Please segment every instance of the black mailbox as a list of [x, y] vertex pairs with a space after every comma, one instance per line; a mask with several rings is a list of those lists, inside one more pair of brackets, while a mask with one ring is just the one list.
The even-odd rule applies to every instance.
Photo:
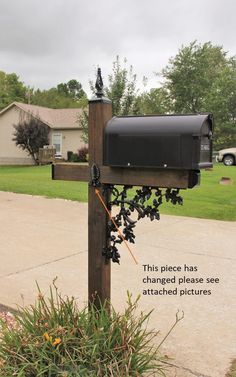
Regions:
[[114, 117], [107, 123], [105, 130], [104, 164], [113, 167], [146, 167], [164, 169], [182, 169], [197, 170], [203, 168], [212, 167], [212, 144], [213, 118], [211, 114], [195, 114], [191, 115], [170, 115], [148, 116], [136, 116]]

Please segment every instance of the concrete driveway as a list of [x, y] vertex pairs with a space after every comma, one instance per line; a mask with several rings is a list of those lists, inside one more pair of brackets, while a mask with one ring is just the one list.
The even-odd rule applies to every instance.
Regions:
[[[184, 312], [184, 318], [170, 335], [162, 348], [162, 352], [171, 357], [170, 363], [176, 365], [169, 374], [170, 377], [224, 377], [232, 358], [236, 357], [236, 222], [225, 222], [182, 217], [166, 216], [162, 215], [160, 222], [139, 221], [136, 232], [136, 243], [132, 248], [139, 262], [136, 267], [125, 248], [121, 247], [121, 265], [112, 265], [112, 303], [118, 309], [123, 309], [126, 298], [126, 292], [130, 290], [135, 298], [141, 292], [140, 311], [154, 309], [149, 326], [159, 331], [159, 343], [174, 322], [177, 311]], [[57, 199], [51, 199], [0, 192], [0, 222], [1, 226], [0, 239], [0, 281], [1, 285], [0, 303], [15, 308], [17, 304], [26, 305], [34, 302], [37, 295], [36, 280], [44, 292], [48, 292], [48, 288], [54, 277], [58, 277], [57, 285], [63, 293], [75, 296], [82, 305], [87, 300], [87, 204]]]

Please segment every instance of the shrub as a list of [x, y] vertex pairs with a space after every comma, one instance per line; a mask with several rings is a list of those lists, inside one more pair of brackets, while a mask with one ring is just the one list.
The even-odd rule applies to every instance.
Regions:
[[67, 151], [67, 160], [70, 161], [71, 161], [71, 160], [73, 153], [72, 151]]
[[78, 154], [76, 153], [72, 153], [71, 157], [70, 158], [70, 162], [79, 162]]
[[87, 162], [88, 160], [88, 147], [85, 146], [81, 148], [78, 151], [78, 161], [81, 162]]
[[98, 310], [93, 304], [88, 308], [78, 309], [75, 299], [67, 297], [63, 298], [55, 286], [50, 289], [50, 297], [46, 300], [40, 290], [36, 304], [26, 308], [22, 308], [19, 314], [14, 315], [14, 321], [1, 320], [0, 355], [1, 377], [17, 376], [26, 377], [40, 376], [89, 377], [98, 376], [102, 377], [111, 376], [121, 377], [142, 376], [147, 372], [152, 373], [156, 376], [165, 376], [164, 358], [159, 355], [158, 347], [153, 346], [153, 339], [157, 336], [156, 332], [147, 330], [146, 324], [151, 313], [135, 315], [138, 299], [133, 302], [128, 294], [127, 307], [123, 314], [119, 314], [112, 308], [108, 312], [106, 303]]
[[73, 153], [72, 151], [68, 151], [67, 153], [67, 157], [68, 161], [73, 162], [87, 162], [88, 160], [88, 149], [87, 147], [83, 147], [77, 151], [79, 152], [77, 153]]

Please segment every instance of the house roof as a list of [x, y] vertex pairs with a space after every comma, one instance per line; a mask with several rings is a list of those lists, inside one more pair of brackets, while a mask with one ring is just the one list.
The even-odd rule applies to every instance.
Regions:
[[78, 118], [82, 113], [82, 109], [80, 108], [53, 109], [40, 106], [32, 105], [18, 102], [14, 102], [1, 111], [0, 114], [1, 116], [5, 112], [11, 108], [15, 106], [21, 110], [22, 110], [28, 114], [33, 116], [49, 126], [50, 128], [57, 129], [79, 129], [80, 127], [78, 123]]

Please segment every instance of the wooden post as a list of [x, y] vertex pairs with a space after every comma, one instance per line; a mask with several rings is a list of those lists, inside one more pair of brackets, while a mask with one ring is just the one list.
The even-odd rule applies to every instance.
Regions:
[[[110, 261], [106, 260], [102, 255], [103, 248], [107, 245], [107, 229], [108, 219], [107, 214], [100, 202], [94, 190], [99, 190], [102, 196], [102, 186], [94, 187], [90, 181], [89, 187], [88, 204], [88, 296], [89, 302], [94, 302], [97, 308], [101, 304], [103, 304], [106, 299], [110, 301], [111, 279], [111, 270]], [[89, 167], [91, 172], [94, 163], [99, 169], [103, 164], [103, 134], [106, 123], [112, 116], [112, 106], [111, 101], [102, 96], [100, 97], [95, 97], [89, 101]], [[110, 196], [109, 192], [107, 192], [104, 198], [105, 203], [107, 204]]]

